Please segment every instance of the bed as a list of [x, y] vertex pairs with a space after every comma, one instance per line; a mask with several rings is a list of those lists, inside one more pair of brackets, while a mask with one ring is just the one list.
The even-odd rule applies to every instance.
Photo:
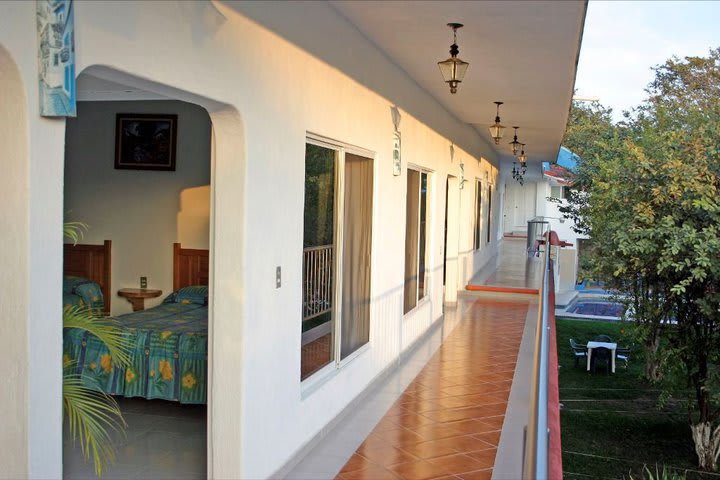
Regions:
[[180, 244], [173, 244], [173, 275], [174, 291], [158, 306], [145, 310], [115, 317], [127, 330], [131, 345], [130, 357], [131, 365], [126, 368], [117, 367], [103, 344], [86, 332], [69, 329], [64, 332], [64, 363], [75, 366], [85, 385], [113, 395], [151, 399], [160, 399], [190, 404], [205, 404], [207, 397], [208, 283], [208, 250], [182, 248]]
[[111, 240], [105, 240], [102, 245], [82, 244], [64, 244], [63, 281], [63, 305], [87, 306], [105, 315], [109, 315], [111, 298], [110, 292], [111, 282], [111, 250], [112, 244]]

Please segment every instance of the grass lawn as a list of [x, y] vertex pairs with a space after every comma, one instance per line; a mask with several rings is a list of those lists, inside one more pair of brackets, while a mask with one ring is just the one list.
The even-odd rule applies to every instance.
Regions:
[[584, 362], [575, 368], [569, 338], [583, 344], [600, 334], [607, 334], [622, 347], [628, 344], [624, 339], [622, 323], [557, 319], [558, 358], [561, 367], [559, 375], [563, 461], [565, 479], [609, 478], [616, 479], [629, 478], [630, 472], [635, 479], [642, 478], [641, 473], [644, 463], [650, 467], [666, 465], [680, 471], [688, 470], [687, 479], [720, 479], [720, 475], [696, 472], [697, 465], [682, 394], [669, 402], [661, 409], [658, 405], [659, 387], [642, 379], [644, 361], [639, 350], [632, 353], [627, 370], [619, 362], [615, 374], [592, 374], [586, 371]]

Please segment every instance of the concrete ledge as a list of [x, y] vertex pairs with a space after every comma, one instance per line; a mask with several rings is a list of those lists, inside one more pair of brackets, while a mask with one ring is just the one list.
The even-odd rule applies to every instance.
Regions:
[[518, 353], [515, 370], [506, 412], [496, 456], [492, 477], [493, 480], [517, 480], [522, 478], [524, 437], [524, 430], [527, 424], [530, 401], [530, 395], [535, 333], [538, 313], [538, 301], [529, 303], [525, 325]]

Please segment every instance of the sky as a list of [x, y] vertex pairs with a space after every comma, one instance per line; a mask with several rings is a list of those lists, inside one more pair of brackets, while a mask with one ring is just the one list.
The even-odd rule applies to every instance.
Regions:
[[711, 48], [720, 48], [720, 29], [717, 24], [720, 17], [720, 1], [612, 1], [590, 0], [587, 13], [576, 80], [576, 96], [598, 98], [603, 105], [613, 108], [613, 116], [616, 121], [622, 119], [622, 112], [640, 104], [646, 96], [645, 89], [655, 76], [652, 67], [663, 63], [672, 56], [706, 56]]

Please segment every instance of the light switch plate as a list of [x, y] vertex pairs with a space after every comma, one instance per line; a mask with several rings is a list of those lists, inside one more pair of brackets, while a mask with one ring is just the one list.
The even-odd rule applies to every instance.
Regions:
[[147, 288], [147, 277], [143, 276], [141, 276], [140, 279], [140, 288]]
[[282, 267], [278, 266], [276, 268], [276, 288], [280, 288], [281, 286], [281, 268]]

